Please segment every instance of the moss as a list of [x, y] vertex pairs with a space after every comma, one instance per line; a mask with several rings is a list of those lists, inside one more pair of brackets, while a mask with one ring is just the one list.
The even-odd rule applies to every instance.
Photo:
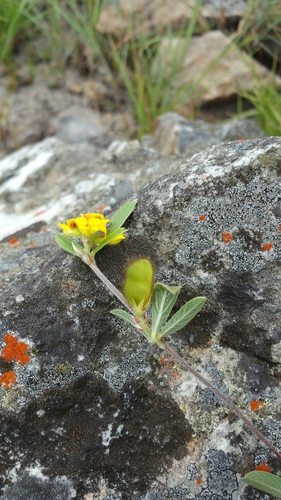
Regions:
[[59, 362], [56, 366], [56, 371], [61, 374], [64, 375], [68, 375], [72, 368], [72, 366], [67, 360], [66, 362], [60, 363]]

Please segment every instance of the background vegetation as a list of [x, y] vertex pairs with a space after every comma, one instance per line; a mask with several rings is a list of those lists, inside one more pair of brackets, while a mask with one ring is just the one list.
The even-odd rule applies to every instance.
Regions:
[[[199, 34], [214, 27], [209, 26], [200, 18], [199, 11], [201, 0], [197, 0], [190, 23], [175, 30], [170, 26], [147, 29], [132, 24], [126, 35], [118, 38], [99, 32], [97, 26], [105, 0], [50, 0], [46, 3], [39, 0], [0, 0], [0, 62], [6, 66], [12, 78], [16, 73], [17, 55], [24, 52], [25, 61], [32, 75], [36, 74], [36, 65], [42, 61], [50, 65], [50, 71], [55, 75], [64, 71], [68, 65], [75, 66], [80, 72], [94, 75], [96, 71], [102, 72], [110, 86], [114, 97], [106, 104], [118, 107], [127, 106], [133, 108], [138, 124], [139, 136], [151, 131], [156, 118], [165, 112], [179, 108], [181, 102], [196, 95], [196, 90], [199, 82], [217, 61], [213, 61], [211, 65], [195, 84], [187, 82], [179, 88], [173, 85], [181, 68], [190, 39], [193, 34]], [[280, 0], [249, 0], [247, 11], [234, 36], [235, 43], [252, 57], [258, 59], [272, 70], [272, 74], [281, 73], [281, 17]], [[251, 92], [240, 96], [239, 104], [243, 102], [242, 98], [252, 103], [252, 109], [244, 113], [241, 105], [238, 109], [240, 116], [254, 116], [262, 129], [268, 134], [281, 136], [281, 88], [275, 88], [273, 82], [265, 88], [257, 82]], [[170, 57], [172, 64], [168, 70], [152, 71], [153, 65], [159, 45], [164, 36], [169, 42]], [[183, 50], [178, 53], [173, 53], [172, 39], [179, 36], [184, 38]], [[229, 33], [222, 20], [220, 28]], [[196, 105], [192, 114], [196, 116]], [[4, 112], [0, 110], [0, 119]]]

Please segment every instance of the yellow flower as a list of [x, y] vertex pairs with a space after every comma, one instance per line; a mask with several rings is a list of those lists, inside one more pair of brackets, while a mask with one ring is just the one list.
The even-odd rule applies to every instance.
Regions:
[[58, 227], [59, 225], [62, 229], [65, 235], [68, 236], [78, 237], [82, 236], [82, 234], [78, 228], [77, 224], [76, 223], [76, 219], [70, 219], [65, 223], [58, 223]]
[[81, 214], [81, 216], [75, 219], [76, 224], [82, 235], [88, 237], [95, 236], [94, 241], [96, 243], [100, 242], [106, 237], [107, 233], [107, 224], [110, 220], [104, 218], [103, 214], [97, 213], [91, 213], [87, 214]]
[[81, 214], [81, 216], [75, 219], [71, 219], [67, 220], [66, 224], [61, 223], [57, 224], [62, 228], [65, 235], [79, 238], [80, 237], [84, 237], [89, 238], [94, 236], [93, 240], [95, 244], [100, 242], [107, 236], [107, 229], [106, 225], [110, 220], [104, 218], [103, 214], [97, 213], [90, 213], [88, 214]]
[[[81, 216], [74, 219], [70, 219], [65, 223], [57, 223], [62, 229], [65, 235], [69, 237], [79, 238], [85, 242], [83, 243], [89, 245], [87, 248], [91, 250], [96, 247], [96, 251], [98, 251], [98, 247], [108, 235], [108, 229], [110, 226], [110, 219], [105, 219], [103, 214], [99, 213], [90, 213], [86, 214], [81, 214]], [[109, 241], [108, 245], [115, 245], [122, 241], [126, 237], [124, 233], [126, 229], [121, 228], [124, 232]]]

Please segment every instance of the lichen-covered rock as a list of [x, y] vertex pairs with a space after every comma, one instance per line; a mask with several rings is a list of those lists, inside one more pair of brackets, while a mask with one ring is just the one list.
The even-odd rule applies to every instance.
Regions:
[[[13, 363], [17, 381], [12, 389], [1, 388], [1, 449], [0, 474], [3, 490], [2, 499], [42, 498], [91, 500], [136, 499], [140, 500], [183, 499], [247, 500], [266, 498], [244, 484], [243, 475], [265, 461], [275, 473], [281, 468], [277, 460], [248, 430], [211, 391], [200, 384], [161, 353], [111, 315], [109, 311], [119, 305], [82, 262], [59, 249], [54, 242], [55, 222], [51, 220], [48, 226], [35, 235], [36, 246], [30, 244], [33, 233], [21, 237], [19, 246], [1, 242], [0, 339], [8, 332], [29, 345], [30, 362], [23, 366]], [[142, 188], [134, 197], [139, 203], [127, 223], [128, 239], [117, 246], [103, 249], [97, 256], [98, 265], [117, 286], [121, 285], [126, 262], [133, 257], [150, 256], [156, 268], [157, 281], [183, 286], [175, 310], [195, 295], [206, 295], [207, 302], [200, 314], [185, 328], [170, 339], [174, 348], [235, 402], [279, 449], [281, 433], [280, 399], [281, 305], [279, 280], [281, 249], [281, 206], [280, 202], [281, 138], [231, 143], [215, 146], [182, 163], [178, 168]], [[90, 205], [91, 196], [85, 195], [85, 212]], [[260, 401], [256, 412], [251, 411], [252, 401]], [[157, 160], [160, 172], [162, 161], [167, 162], [167, 158], [158, 156]], [[6, 361], [1, 359], [1, 372], [7, 370]], [[143, 162], [143, 178], [147, 170]]]

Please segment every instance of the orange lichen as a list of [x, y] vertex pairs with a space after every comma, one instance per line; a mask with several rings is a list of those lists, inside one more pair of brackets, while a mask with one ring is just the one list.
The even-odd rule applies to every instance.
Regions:
[[271, 243], [265, 243], [262, 248], [263, 251], [267, 251], [268, 252], [273, 248], [273, 244]]
[[165, 363], [165, 359], [161, 357], [159, 360], [160, 363], [164, 364]]
[[13, 387], [16, 381], [16, 376], [14, 371], [6, 371], [8, 372], [4, 372], [0, 377], [0, 385], [2, 385], [5, 389], [9, 389]]
[[281, 226], [280, 224], [279, 229], [281, 232]]
[[244, 139], [240, 139], [236, 141], [242, 143], [244, 142], [247, 142], [249, 140]]
[[47, 212], [47, 210], [42, 210], [37, 212], [32, 216], [35, 217], [36, 217], [43, 214]]
[[196, 483], [199, 485], [201, 485], [203, 481], [202, 478], [200, 478], [196, 480]]
[[205, 216], [203, 215], [199, 215], [199, 219], [200, 221], [204, 221], [205, 220]]
[[97, 208], [97, 212], [99, 212], [103, 211], [106, 207], [106, 205], [102, 205]]
[[1, 357], [8, 362], [14, 361], [18, 363], [22, 366], [30, 361], [30, 357], [26, 354], [27, 348], [28, 350], [29, 345], [23, 342], [18, 342], [18, 338], [13, 336], [10, 334], [5, 334], [4, 339], [6, 345], [3, 347]]
[[257, 411], [260, 407], [264, 405], [264, 401], [262, 400], [252, 400], [250, 401], [251, 411]]
[[263, 463], [255, 468], [255, 470], [260, 471], [269, 472], [270, 474], [271, 470], [270, 467], [265, 463], [267, 462], [263, 462]]
[[14, 237], [10, 239], [9, 242], [10, 245], [14, 245], [20, 242], [18, 240], [16, 237]]
[[228, 232], [224, 232], [223, 234], [222, 232], [222, 240], [224, 243], [228, 243], [232, 241], [233, 239], [232, 235]]

